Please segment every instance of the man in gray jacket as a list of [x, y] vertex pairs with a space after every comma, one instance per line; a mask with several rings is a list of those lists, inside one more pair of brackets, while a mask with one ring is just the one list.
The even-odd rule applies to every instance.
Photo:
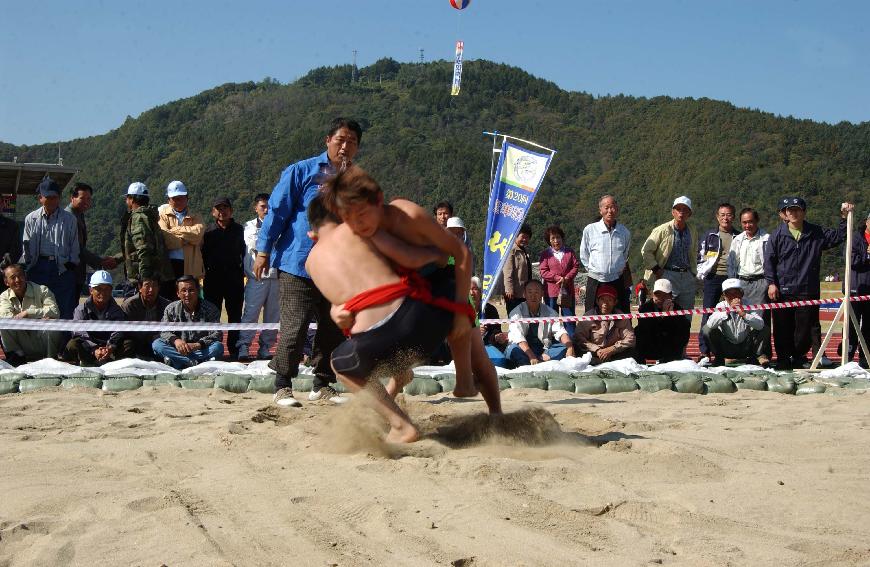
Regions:
[[[221, 330], [207, 331], [185, 330], [181, 331], [165, 330], [152, 344], [154, 354], [161, 360], [179, 370], [190, 367], [211, 359], [219, 359], [223, 357], [224, 349], [222, 342], [223, 334]], [[199, 283], [193, 276], [185, 275], [176, 280], [176, 287], [179, 300], [171, 303], [167, 306], [162, 319], [163, 322], [196, 322], [219, 323], [220, 314], [215, 306], [209, 302], [199, 298]]]

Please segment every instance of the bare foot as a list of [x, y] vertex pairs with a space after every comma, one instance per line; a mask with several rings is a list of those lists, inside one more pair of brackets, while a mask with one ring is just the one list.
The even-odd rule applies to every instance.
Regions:
[[396, 428], [397, 427], [392, 427], [386, 436], [385, 441], [389, 443], [412, 443], [419, 439], [419, 432], [413, 425], [409, 424]]
[[452, 393], [456, 397], [474, 397], [478, 395], [479, 391], [477, 387], [473, 384], [467, 387], [463, 387], [457, 384], [454, 389]]

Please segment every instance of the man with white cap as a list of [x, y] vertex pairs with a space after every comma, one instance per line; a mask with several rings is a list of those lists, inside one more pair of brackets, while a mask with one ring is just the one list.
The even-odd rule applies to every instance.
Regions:
[[[73, 332], [72, 339], [67, 343], [64, 355], [66, 361], [83, 366], [96, 366], [115, 360], [135, 356], [132, 340], [126, 338], [122, 331], [92, 331], [80, 329]], [[91, 275], [89, 287], [90, 296], [80, 305], [76, 307], [73, 319], [77, 321], [126, 321], [126, 316], [112, 296], [113, 283], [112, 276], [106, 271], [100, 270]]]
[[[446, 226], [447, 230], [455, 235], [466, 244], [467, 248], [469, 245], [469, 241], [467, 237], [467, 231], [463, 221], [460, 217], [454, 216], [449, 218], [448, 218]], [[471, 255], [472, 266], [474, 266], [474, 254], [469, 246], [469, 251]]]
[[[642, 364], [649, 360], [653, 360], [663, 363], [682, 359], [690, 334], [690, 320], [682, 316], [664, 316], [656, 317], [640, 318], [635, 329], [636, 341], [635, 359]], [[673, 301], [672, 284], [668, 279], [660, 278], [655, 281], [651, 298], [643, 303], [638, 309], [638, 313], [661, 312], [667, 312], [677, 309]]]
[[150, 204], [149, 190], [143, 182], [134, 182], [129, 185], [126, 196], [127, 212], [122, 220], [120, 239], [122, 252], [114, 257], [119, 264], [123, 262], [127, 279], [132, 285], [132, 289], [136, 289], [140, 282], [146, 279], [155, 279], [161, 282], [172, 281], [172, 273], [167, 262], [162, 235], [159, 226], [157, 209]]
[[161, 287], [161, 295], [168, 298], [176, 298], [175, 280], [183, 275], [189, 275], [201, 280], [205, 272], [201, 249], [205, 228], [202, 217], [189, 211], [188, 189], [182, 181], [174, 180], [168, 184], [166, 191], [168, 202], [159, 207], [159, 225], [163, 232], [165, 245], [173, 275], [172, 281], [164, 283]]
[[764, 367], [768, 366], [770, 361], [769, 340], [770, 330], [759, 313], [744, 309], [745, 304], [741, 280], [732, 277], [723, 281], [722, 288], [725, 300], [717, 304], [716, 308], [731, 308], [731, 311], [717, 311], [710, 315], [701, 330], [714, 357], [714, 365], [735, 360], [749, 359]]
[[697, 234], [687, 223], [692, 214], [692, 202], [687, 196], [680, 196], [674, 200], [671, 211], [673, 219], [654, 228], [644, 243], [641, 250], [643, 264], [645, 268], [644, 278], [648, 289], [653, 288], [656, 280], [660, 278], [668, 279], [671, 283], [674, 303], [681, 309], [690, 309], [694, 307], [696, 288], [695, 274], [697, 270]]

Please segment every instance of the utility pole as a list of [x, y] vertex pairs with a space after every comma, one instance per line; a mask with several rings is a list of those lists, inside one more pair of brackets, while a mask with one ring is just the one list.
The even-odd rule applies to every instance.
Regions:
[[424, 50], [425, 49], [421, 48], [419, 50], [419, 63], [422, 64], [424, 63]]
[[352, 78], [352, 82], [354, 82], [358, 79], [357, 74], [357, 53], [358, 53], [356, 49], [352, 50], [353, 56]]

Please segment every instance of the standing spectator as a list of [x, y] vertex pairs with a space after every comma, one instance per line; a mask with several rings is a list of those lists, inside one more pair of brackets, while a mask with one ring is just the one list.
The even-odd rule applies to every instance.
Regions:
[[[227, 313], [227, 322], [236, 323], [241, 321], [244, 292], [244, 276], [243, 259], [245, 255], [244, 227], [234, 221], [231, 201], [226, 197], [220, 197], [213, 202], [212, 215], [215, 222], [206, 230], [203, 241], [202, 252], [205, 269], [203, 297], [220, 311], [223, 307]], [[237, 360], [239, 353], [238, 346], [239, 330], [231, 330], [226, 334], [230, 360]]]
[[480, 331], [483, 342], [486, 347], [492, 345], [502, 349], [506, 346], [506, 337], [499, 324], [480, 324], [479, 321], [483, 319], [498, 319], [499, 315], [496, 307], [489, 303], [482, 305], [482, 289], [480, 279], [474, 275], [471, 279], [470, 295], [477, 317]]
[[[564, 231], [558, 226], [554, 225], [546, 229], [545, 234], [550, 246], [541, 253], [539, 263], [539, 271], [546, 287], [547, 305], [561, 315], [575, 316], [575, 286], [574, 281], [579, 269], [579, 264], [573, 249], [564, 246]], [[574, 322], [563, 323], [569, 337], [573, 337], [576, 326]]]
[[290, 165], [284, 170], [269, 199], [269, 211], [264, 220], [257, 241], [257, 257], [252, 270], [258, 279], [262, 279], [269, 266], [278, 268], [281, 308], [279, 341], [276, 354], [268, 366], [277, 372], [275, 403], [282, 406], [299, 406], [299, 402], [293, 397], [291, 379], [297, 375], [299, 362], [302, 358], [309, 321], [314, 317], [318, 321], [311, 362], [315, 365], [315, 380], [308, 400], [326, 399], [339, 403], [347, 401], [336, 393], [331, 385], [336, 379], [330, 364], [331, 351], [343, 341], [343, 335], [330, 316], [331, 306], [314, 285], [304, 266], [313, 243], [307, 234], [310, 229], [306, 213], [307, 206], [317, 195], [325, 178], [350, 166], [361, 142], [362, 130], [357, 122], [338, 117], [331, 124], [325, 141], [327, 150], [319, 155]]
[[[255, 323], [259, 320], [261, 309], [263, 323], [279, 323], [280, 317], [279, 288], [276, 269], [270, 267], [262, 279], [257, 279], [252, 270], [256, 255], [256, 243], [263, 222], [268, 212], [269, 194], [261, 193], [254, 198], [254, 210], [256, 217], [244, 224], [244, 238], [246, 249], [244, 260], [244, 268], [247, 281], [244, 291], [244, 309], [241, 321], [245, 323]], [[259, 337], [259, 348], [257, 357], [261, 359], [269, 359], [271, 350], [277, 338], [277, 330], [261, 330]], [[239, 361], [250, 360], [249, 348], [256, 331], [240, 331], [238, 342]]]
[[[703, 308], [709, 308], [715, 306], [723, 293], [722, 283], [728, 278], [728, 260], [733, 238], [739, 233], [733, 226], [735, 207], [729, 203], [720, 203], [717, 208], [716, 216], [717, 226], [706, 233], [700, 243], [697, 262], [697, 278], [703, 282]], [[699, 333], [699, 349], [702, 356], [708, 356], [710, 350], [707, 344], [705, 334]], [[704, 313], [701, 323], [702, 328], [710, 315]]]
[[531, 227], [527, 224], [523, 223], [515, 240], [514, 245], [509, 253], [502, 270], [505, 300], [508, 313], [512, 311], [525, 300], [524, 295], [525, 284], [531, 280], [532, 274], [532, 265], [530, 256], [527, 249], [532, 233]]
[[[682, 359], [689, 339], [691, 325], [690, 320], [682, 316], [640, 318], [635, 329], [636, 342], [635, 357], [638, 362], [643, 364], [648, 360], [654, 360], [661, 363]], [[667, 312], [675, 309], [671, 284], [669, 280], [661, 278], [656, 280], [651, 298], [641, 304], [638, 313], [661, 312]]]
[[[144, 321], [157, 322], [161, 321], [165, 310], [171, 301], [159, 295], [160, 281], [155, 277], [149, 276], [138, 280], [138, 293], [128, 298], [120, 305], [128, 321]], [[159, 332], [142, 332], [130, 333], [136, 357], [147, 360], [154, 357], [152, 346], [153, 341], [159, 338]]]
[[[542, 361], [559, 360], [566, 356], [574, 357], [574, 349], [571, 338], [560, 322], [549, 322], [531, 323], [512, 321], [509, 326], [508, 339], [510, 343], [505, 354], [516, 366], [533, 365]], [[543, 303], [543, 284], [537, 280], [528, 280], [525, 286], [525, 301], [520, 303], [510, 314], [510, 319], [544, 318], [557, 316], [556, 312]]]
[[[870, 215], [867, 216], [864, 227], [858, 230], [853, 236], [851, 252], [851, 270], [850, 295], [870, 295]], [[860, 331], [866, 343], [870, 343], [870, 300], [860, 302], [850, 302], [850, 306], [860, 326]], [[850, 324], [849, 341], [849, 351], [843, 362], [851, 361], [857, 348], [859, 352], [859, 363], [862, 368], [868, 368], [868, 353], [860, 348], [858, 338], [858, 328]]]
[[[75, 332], [65, 348], [64, 359], [69, 362], [87, 367], [101, 365], [107, 362], [135, 356], [132, 340], [126, 338], [122, 331], [94, 331], [80, 330]], [[79, 321], [125, 321], [127, 317], [112, 297], [113, 281], [111, 275], [102, 269], [92, 275], [89, 286], [90, 296], [75, 309], [74, 320]]]
[[475, 256], [473, 252], [466, 228], [463, 221], [460, 217], [451, 217], [447, 220], [446, 229], [454, 234], [465, 244], [469, 251], [471, 258], [472, 271], [475, 264]]
[[[824, 229], [817, 225], [805, 221], [806, 213], [806, 202], [800, 197], [785, 197], [780, 202], [780, 211], [784, 211], [787, 221], [779, 225], [770, 235], [768, 245], [765, 250], [764, 267], [765, 278], [768, 284], [768, 295], [774, 301], [795, 301], [820, 298], [820, 261], [822, 251], [839, 246], [846, 238], [845, 216], [853, 209], [852, 203], [843, 203], [841, 209], [842, 219], [837, 229]], [[807, 364], [805, 356], [811, 345], [812, 326], [818, 325], [819, 309], [818, 305], [801, 307], [776, 309], [773, 314], [778, 369], [799, 368]]]
[[646, 269], [644, 277], [648, 288], [652, 288], [656, 279], [663, 278], [668, 279], [672, 285], [674, 303], [681, 309], [693, 309], [697, 282], [694, 276], [697, 270], [697, 258], [695, 252], [697, 248], [697, 235], [688, 224], [688, 220], [692, 215], [692, 202], [687, 196], [679, 196], [674, 202], [671, 210], [673, 219], [654, 228], [642, 247], [641, 252], [643, 264]]
[[30, 281], [47, 286], [55, 296], [60, 312], [60, 319], [71, 319], [76, 305], [73, 300], [75, 285], [75, 273], [79, 260], [79, 247], [77, 222], [74, 216], [59, 207], [61, 189], [54, 181], [47, 177], [38, 186], [40, 208], [25, 216], [23, 238], [23, 262], [26, 267], [27, 277]]
[[93, 190], [91, 186], [85, 183], [77, 182], [72, 188], [70, 194], [70, 202], [65, 210], [76, 217], [80, 252], [80, 261], [75, 272], [76, 278], [73, 300], [74, 304], [78, 305], [80, 296], [87, 277], [87, 266], [97, 270], [103, 269], [110, 270], [115, 269], [117, 262], [113, 257], [105, 256], [100, 256], [87, 249], [87, 225], [85, 219], [85, 214], [91, 207]]
[[190, 275], [198, 279], [204, 276], [203, 258], [200, 249], [204, 233], [204, 224], [201, 216], [189, 211], [189, 201], [188, 190], [182, 182], [177, 180], [169, 183], [166, 190], [169, 203], [159, 206], [159, 225], [163, 232], [164, 240], [173, 275], [172, 281], [164, 282], [161, 288], [161, 294], [168, 298], [176, 298], [176, 280], [183, 275]]
[[768, 367], [770, 359], [769, 344], [770, 327], [765, 325], [761, 315], [756, 312], [744, 310], [744, 306], [748, 305], [743, 295], [741, 281], [735, 278], [730, 278], [723, 281], [722, 288], [726, 300], [717, 304], [716, 308], [735, 307], [736, 311], [718, 311], [712, 314], [702, 328], [701, 334], [706, 337], [715, 366], [739, 360], [749, 359], [763, 367]]
[[[3, 269], [4, 279], [8, 289], [0, 293], [0, 318], [29, 319], [58, 319], [59, 311], [54, 295], [46, 286], [28, 282], [23, 267], [19, 264], [12, 264]], [[36, 330], [22, 330], [2, 329], [0, 333], [7, 362], [15, 366], [44, 358], [54, 358], [60, 349], [63, 333], [58, 331]]]
[[[767, 283], [764, 277], [764, 249], [768, 244], [769, 234], [758, 226], [759, 216], [756, 210], [751, 208], [744, 208], [738, 213], [743, 232], [734, 237], [728, 257], [728, 277], [740, 279], [746, 303], [752, 305], [767, 303], [769, 299], [767, 295]], [[764, 310], [761, 315], [767, 328], [771, 328], [771, 316], [769, 310]]]
[[606, 284], [613, 286], [618, 292], [618, 308], [626, 313], [630, 312], [630, 299], [632, 278], [628, 262], [631, 239], [629, 230], [622, 224], [618, 222], [619, 207], [615, 197], [606, 194], [598, 202], [601, 219], [584, 227], [581, 241], [579, 259], [588, 272], [588, 276], [585, 293], [585, 312], [596, 307], [596, 290], [599, 285]]
[[157, 209], [150, 204], [148, 187], [143, 183], [135, 181], [129, 185], [125, 199], [128, 211], [122, 220], [120, 237], [122, 252], [114, 257], [116, 262], [123, 262], [127, 279], [135, 290], [140, 282], [145, 279], [155, 279], [163, 282], [172, 280], [172, 273], [167, 261], [164, 249], [164, 241], [160, 229]]
[[[10, 265], [18, 262], [22, 254], [22, 243], [18, 223], [12, 218], [0, 214], [0, 261]], [[5, 282], [0, 282], [0, 292], [7, 290]]]
[[[588, 352], [592, 354], [592, 364], [596, 365], [604, 362], [632, 357], [636, 340], [630, 319], [621, 319], [617, 320], [585, 320], [578, 323], [574, 341], [578, 347], [578, 354]], [[617, 307], [617, 291], [612, 285], [602, 284], [596, 290], [596, 307], [586, 312], [585, 315], [602, 315], [618, 314], [622, 313]]]
[[[205, 361], [222, 358], [224, 350], [222, 342], [223, 334], [221, 330], [207, 331], [185, 330], [177, 332], [170, 329], [160, 333], [160, 337], [152, 343], [153, 352], [158, 358], [174, 368], [181, 370], [198, 364]], [[178, 300], [167, 305], [162, 318], [162, 322], [179, 323], [196, 322], [219, 323], [220, 313], [216, 307], [208, 301], [199, 299], [199, 281], [191, 275], [185, 275], [176, 280]]]
[[448, 201], [444, 200], [437, 203], [433, 208], [433, 214], [437, 222], [443, 227], [447, 228], [447, 221], [454, 216], [454, 210], [452, 204]]

